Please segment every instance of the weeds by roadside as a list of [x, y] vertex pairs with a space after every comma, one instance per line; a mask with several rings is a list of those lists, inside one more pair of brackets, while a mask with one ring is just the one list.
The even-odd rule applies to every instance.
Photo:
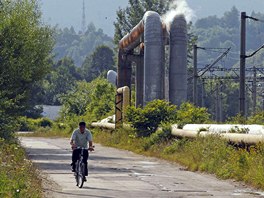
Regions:
[[224, 140], [216, 136], [204, 137], [199, 137], [193, 140], [167, 138], [167, 132], [158, 131], [149, 137], [136, 137], [135, 132], [127, 130], [120, 130], [114, 133], [110, 133], [106, 131], [95, 130], [94, 135], [95, 141], [104, 145], [132, 151], [137, 153], [160, 158], [179, 163], [184, 166], [189, 170], [194, 171], [204, 171], [213, 174], [222, 179], [227, 179], [231, 178], [239, 181], [243, 181], [250, 185], [259, 188], [264, 189], [264, 144], [260, 144], [251, 148], [250, 151], [241, 148], [237, 149], [230, 145]]
[[29, 160], [27, 160], [25, 151], [15, 140], [11, 142], [7, 142], [1, 139], [0, 140], [0, 197], [25, 198], [23, 197], [34, 198], [42, 197], [41, 181], [38, 174], [36, 170], [32, 164]]

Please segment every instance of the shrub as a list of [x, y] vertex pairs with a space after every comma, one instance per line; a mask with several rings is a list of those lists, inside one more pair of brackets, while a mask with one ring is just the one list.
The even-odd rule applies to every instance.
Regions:
[[153, 101], [148, 103], [143, 109], [141, 108], [136, 108], [132, 106], [127, 108], [127, 121], [137, 130], [137, 134], [140, 136], [148, 136], [154, 132], [155, 132], [159, 125], [163, 122], [170, 122], [174, 120], [175, 120], [176, 114], [176, 106], [172, 105], [165, 101], [161, 100], [155, 100]]
[[248, 123], [249, 124], [258, 124], [263, 125], [264, 123], [264, 111], [260, 112], [250, 117], [249, 116]]
[[46, 128], [47, 127], [52, 127], [53, 123], [52, 120], [51, 120], [47, 118], [41, 118], [37, 120], [38, 124], [38, 126]]
[[37, 129], [37, 127], [36, 120], [30, 118], [24, 117], [20, 117], [18, 123], [19, 121], [19, 127], [20, 125], [19, 131], [33, 131]]
[[177, 121], [179, 128], [181, 128], [186, 124], [194, 123], [199, 124], [207, 123], [210, 122], [210, 114], [208, 113], [206, 108], [195, 107], [193, 104], [189, 103], [183, 103], [177, 112]]
[[245, 117], [240, 114], [237, 114], [236, 116], [228, 118], [227, 123], [232, 124], [246, 124], [247, 120]]
[[48, 127], [52, 127], [53, 125], [53, 121], [49, 120], [51, 119], [45, 118], [41, 118], [35, 119], [24, 117], [20, 117], [19, 120], [19, 127], [20, 125], [19, 130], [22, 131], [34, 131], [41, 127], [45, 128]]
[[170, 140], [172, 136], [171, 133], [171, 125], [169, 124], [162, 124], [161, 128], [159, 129], [155, 132], [150, 135], [150, 136], [147, 140], [144, 146], [144, 149], [147, 150], [153, 145], [157, 145], [163, 142], [166, 142]]

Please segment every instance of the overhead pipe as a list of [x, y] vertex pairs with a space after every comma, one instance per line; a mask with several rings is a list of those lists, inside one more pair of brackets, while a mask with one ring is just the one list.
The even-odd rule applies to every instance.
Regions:
[[[138, 45], [144, 41], [143, 32], [144, 34], [145, 28], [145, 20], [147, 16], [148, 18], [149, 12], [151, 12], [153, 11], [149, 11], [147, 12], [146, 12], [143, 18], [131, 31], [131, 32], [126, 35], [120, 40], [119, 45], [119, 49], [124, 51], [125, 52], [132, 50], [138, 46]], [[166, 43], [168, 43], [168, 36], [169, 34], [167, 30], [166, 24], [162, 22], [162, 26], [165, 42]], [[143, 48], [143, 46], [140, 47]]]
[[142, 19], [131, 31], [131, 32], [122, 38], [119, 43], [119, 49], [123, 50], [124, 51], [129, 51], [137, 47], [140, 43], [140, 38], [144, 31], [144, 20]]
[[184, 15], [176, 15], [170, 25], [170, 52], [169, 75], [169, 101], [174, 104], [176, 105], [180, 105], [187, 100], [187, 41], [188, 43], [187, 34], [187, 24]]

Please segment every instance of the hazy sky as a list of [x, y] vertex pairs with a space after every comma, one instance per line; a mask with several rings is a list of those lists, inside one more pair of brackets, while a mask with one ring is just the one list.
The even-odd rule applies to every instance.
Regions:
[[[59, 24], [60, 27], [68, 27], [73, 26], [77, 31], [81, 29], [82, 7], [82, 0], [40, 0], [44, 17], [44, 21], [52, 25]], [[229, 11], [234, 4], [240, 11], [245, 11], [249, 14], [254, 10], [257, 12], [264, 12], [264, 0], [187, 0], [189, 6], [193, 9], [195, 13], [197, 18], [205, 17], [211, 15], [215, 15], [222, 16], [225, 11]], [[108, 34], [112, 36], [114, 32], [114, 28], [113, 23], [115, 19], [115, 14], [118, 7], [126, 7], [128, 0], [85, 0], [86, 4], [86, 21], [88, 25], [90, 21], [95, 23], [96, 27], [101, 28]]]

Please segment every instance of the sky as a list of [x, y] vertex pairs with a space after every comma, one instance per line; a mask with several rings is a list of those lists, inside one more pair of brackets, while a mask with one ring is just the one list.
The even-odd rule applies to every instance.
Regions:
[[[81, 30], [82, 8], [82, 0], [40, 0], [41, 8], [44, 18], [44, 22], [53, 25], [59, 25], [60, 28], [73, 26], [77, 31]], [[264, 0], [187, 0], [188, 4], [194, 11], [196, 17], [192, 20], [194, 20], [212, 15], [222, 16], [225, 11], [229, 11], [232, 7], [232, 6], [236, 6], [240, 11], [245, 11], [249, 14], [253, 11], [260, 12], [264, 12]], [[115, 20], [115, 15], [116, 11], [119, 7], [124, 8], [127, 4], [128, 0], [85, 0], [86, 6], [86, 23], [88, 24], [93, 21], [97, 28], [102, 28], [107, 35], [113, 36], [114, 32], [114, 28], [113, 23]]]

